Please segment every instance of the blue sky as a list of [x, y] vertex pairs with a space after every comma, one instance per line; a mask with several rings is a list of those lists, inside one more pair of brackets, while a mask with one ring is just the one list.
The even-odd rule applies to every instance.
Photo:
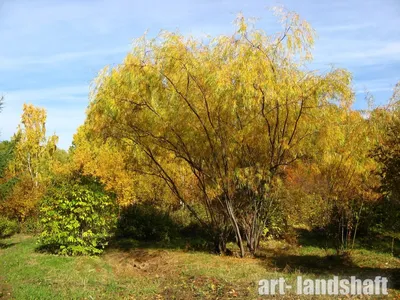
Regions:
[[0, 95], [5, 96], [5, 107], [0, 116], [1, 139], [8, 139], [13, 135], [19, 122], [23, 103], [27, 102], [46, 108], [48, 113], [47, 129], [49, 134], [55, 132], [60, 138], [59, 147], [67, 149], [78, 126], [83, 123], [88, 102], [88, 87], [91, 81], [105, 65], [119, 64], [130, 48], [131, 42], [148, 30], [149, 35], [156, 35], [161, 29], [178, 30], [184, 34], [196, 35], [232, 33], [234, 28], [232, 22], [240, 10], [247, 17], [259, 17], [257, 26], [272, 34], [278, 30], [277, 23], [267, 8], [276, 5], [282, 5], [297, 12], [316, 29], [318, 36], [314, 51], [315, 67], [323, 72], [329, 70], [331, 65], [347, 68], [353, 75], [353, 86], [358, 95], [354, 108], [365, 108], [364, 97], [365, 87], [374, 95], [377, 104], [384, 104], [389, 98], [396, 82], [400, 80], [400, 0], [343, 0], [233, 1], [223, 0], [187, 1], [63, 0], [0, 0]]

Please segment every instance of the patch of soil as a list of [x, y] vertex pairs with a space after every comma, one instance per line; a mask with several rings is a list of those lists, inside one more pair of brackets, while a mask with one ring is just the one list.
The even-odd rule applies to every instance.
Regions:
[[168, 252], [163, 250], [150, 251], [146, 249], [137, 249], [122, 253], [120, 252], [111, 253], [107, 254], [107, 260], [114, 266], [114, 270], [118, 273], [135, 272], [135, 273], [150, 272], [157, 272], [160, 266], [167, 264], [167, 260]]
[[0, 276], [0, 299], [11, 299], [11, 292], [12, 290], [11, 285], [7, 284], [2, 276], [1, 278]]

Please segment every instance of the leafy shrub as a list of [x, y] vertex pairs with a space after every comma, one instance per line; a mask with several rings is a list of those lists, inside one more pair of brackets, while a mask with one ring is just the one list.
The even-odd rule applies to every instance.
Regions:
[[6, 238], [11, 236], [18, 232], [18, 225], [16, 221], [8, 219], [4, 217], [0, 216], [0, 238]]
[[98, 254], [102, 252], [115, 226], [116, 216], [116, 207], [114, 199], [105, 194], [101, 188], [97, 185], [91, 184], [86, 185], [72, 184], [65, 184], [58, 187], [51, 189], [44, 199], [40, 209], [41, 213], [41, 221], [43, 228], [39, 241], [46, 249], [59, 254], [75, 255], [86, 254]]
[[173, 221], [168, 213], [164, 210], [149, 202], [143, 203], [133, 204], [124, 208], [121, 212], [118, 222], [116, 236], [124, 238], [131, 238], [144, 241], [161, 241], [165, 242], [177, 236], [180, 225]]

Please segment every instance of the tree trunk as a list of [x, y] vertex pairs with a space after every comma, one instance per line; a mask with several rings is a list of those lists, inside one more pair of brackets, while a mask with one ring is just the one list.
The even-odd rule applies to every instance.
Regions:
[[224, 235], [224, 233], [220, 233], [215, 236], [214, 241], [215, 252], [219, 254], [227, 253], [225, 252], [227, 251], [226, 244], [226, 238]]
[[236, 235], [237, 241], [238, 246], [240, 250], [240, 257], [244, 257], [245, 256], [245, 252], [243, 242], [241, 235], [239, 226], [237, 220], [235, 216], [231, 205], [229, 201], [230, 200], [226, 200], [226, 204], [228, 213], [230, 218], [231, 218], [232, 224]]

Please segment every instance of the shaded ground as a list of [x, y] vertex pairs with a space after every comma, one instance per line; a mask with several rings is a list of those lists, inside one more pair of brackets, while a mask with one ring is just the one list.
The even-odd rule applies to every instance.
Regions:
[[[396, 239], [392, 240], [392, 238], [381, 234], [374, 234], [372, 233], [367, 237], [362, 236], [357, 238], [355, 242], [354, 249], [358, 249], [360, 248], [374, 251], [375, 252], [391, 254], [393, 249], [393, 255], [400, 258], [400, 239]], [[303, 229], [296, 229], [297, 233], [298, 239], [299, 244], [303, 246], [309, 246], [323, 248], [331, 248], [334, 246], [332, 243], [328, 243], [323, 233], [315, 231], [313, 232]]]
[[16, 243], [9, 242], [5, 242], [4, 244], [4, 242], [0, 242], [0, 249], [6, 249], [15, 245]]
[[[334, 275], [346, 276], [355, 275], [362, 278], [388, 275], [392, 284], [389, 297], [400, 300], [399, 276], [400, 272], [400, 260], [388, 254], [363, 249], [354, 251], [348, 256], [335, 256], [333, 250], [312, 246], [292, 246], [283, 242], [273, 241], [263, 243], [263, 250], [258, 258], [246, 258], [226, 257], [199, 251], [192, 251], [184, 242], [177, 245], [158, 245], [126, 240], [108, 249], [105, 254], [99, 257], [63, 257], [35, 252], [37, 246], [33, 237], [19, 235], [3, 241], [3, 245], [10, 245], [0, 249], [0, 298], [27, 299], [264, 299], [257, 294], [259, 279], [272, 279], [283, 277], [293, 281], [298, 275], [311, 278], [330, 278]], [[300, 299], [296, 294], [277, 297], [283, 299]]]

